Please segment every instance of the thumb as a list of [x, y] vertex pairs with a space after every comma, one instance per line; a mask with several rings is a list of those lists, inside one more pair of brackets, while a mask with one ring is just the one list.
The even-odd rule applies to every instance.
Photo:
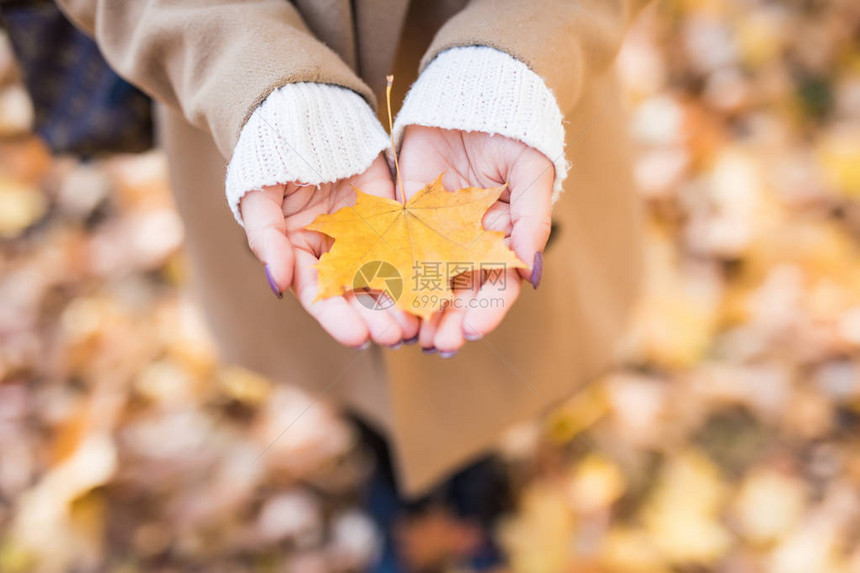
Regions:
[[510, 187], [511, 191], [510, 208], [512, 227], [510, 241], [510, 247], [529, 268], [519, 269], [520, 276], [531, 283], [537, 289], [542, 271], [542, 252], [548, 240], [551, 228], [552, 194], [555, 175], [553, 166], [542, 154], [539, 159], [524, 161], [511, 173]]
[[270, 186], [260, 190], [249, 191], [240, 202], [240, 209], [249, 246], [254, 254], [265, 266], [269, 285], [278, 297], [291, 286], [292, 281], [294, 256], [293, 248], [286, 234], [286, 223], [282, 208], [284, 192], [283, 186]]

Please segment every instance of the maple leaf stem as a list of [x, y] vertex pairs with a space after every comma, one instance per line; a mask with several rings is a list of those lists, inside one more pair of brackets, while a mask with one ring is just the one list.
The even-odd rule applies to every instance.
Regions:
[[391, 93], [394, 77], [392, 74], [385, 77], [387, 81], [386, 94], [387, 111], [388, 117], [392, 152], [394, 159], [397, 180], [400, 186], [401, 201], [405, 206], [406, 202], [405, 192], [402, 179], [400, 175], [399, 163], [395, 146], [391, 108]]

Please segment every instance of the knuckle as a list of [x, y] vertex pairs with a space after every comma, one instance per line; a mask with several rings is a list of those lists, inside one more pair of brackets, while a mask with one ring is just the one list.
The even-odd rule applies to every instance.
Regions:
[[260, 243], [260, 236], [256, 233], [247, 233], [247, 239], [248, 245], [250, 249], [254, 254], [257, 258], [262, 259], [262, 251]]
[[267, 224], [247, 232], [248, 246], [256, 256], [261, 259], [265, 256], [265, 253], [273, 242], [278, 236], [282, 234], [273, 224]]

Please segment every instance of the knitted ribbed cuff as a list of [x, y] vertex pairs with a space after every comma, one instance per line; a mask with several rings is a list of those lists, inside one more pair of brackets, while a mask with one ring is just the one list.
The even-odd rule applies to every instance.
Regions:
[[363, 172], [389, 144], [388, 136], [370, 107], [363, 98], [351, 90], [335, 85], [303, 82], [285, 85], [273, 91], [255, 110], [243, 127], [227, 168], [226, 193], [230, 207], [237, 221], [242, 224], [238, 203], [246, 193], [266, 186], [294, 182], [314, 185], [339, 180]]
[[520, 141], [544, 154], [555, 165], [555, 177], [553, 191], [553, 203], [559, 198], [568, 167], [564, 152], [565, 138], [562, 114], [554, 96], [541, 78], [524, 64], [504, 52], [484, 46], [453, 47], [441, 53], [428, 65], [410, 90], [394, 123], [394, 137], [398, 149], [406, 126], [415, 125], [498, 134]]

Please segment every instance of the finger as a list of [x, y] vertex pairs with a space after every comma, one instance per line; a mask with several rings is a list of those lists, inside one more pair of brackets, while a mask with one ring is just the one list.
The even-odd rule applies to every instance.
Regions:
[[272, 281], [280, 294], [291, 287], [294, 260], [293, 248], [286, 234], [286, 222], [282, 211], [283, 187], [267, 187], [262, 190], [249, 191], [240, 201], [240, 211], [249, 246], [257, 258], [266, 265]]
[[455, 288], [454, 296], [440, 320], [438, 328], [434, 338], [434, 344], [443, 358], [449, 358], [465, 344], [463, 322], [466, 311], [469, 307], [471, 301], [476, 295], [480, 281], [480, 272], [462, 276], [454, 280], [469, 281], [465, 288]]
[[[401, 334], [402, 340], [394, 342], [394, 346], [399, 346], [400, 342], [405, 341], [410, 341], [410, 344], [415, 342], [420, 325], [420, 321], [417, 317], [398, 308], [395, 301], [388, 292], [375, 292], [371, 295], [356, 293], [359, 302], [363, 302], [367, 306], [375, 307], [377, 311], [386, 313], [398, 326]], [[364, 298], [369, 296], [375, 297], [371, 300]]]
[[460, 308], [449, 308], [441, 318], [438, 328], [434, 337], [434, 345], [442, 358], [451, 358], [462, 347], [465, 342], [463, 335], [463, 322], [465, 311]]
[[513, 304], [518, 296], [521, 288], [521, 282], [519, 276], [515, 270], [506, 270], [501, 276], [490, 275], [484, 279], [483, 283], [467, 309], [463, 318], [464, 338], [476, 340], [486, 335], [497, 327]]
[[445, 311], [444, 310], [435, 312], [429, 319], [422, 320], [419, 331], [419, 344], [425, 353], [431, 353], [436, 351], [434, 344], [434, 337], [440, 321]]
[[402, 335], [400, 327], [391, 315], [381, 305], [385, 304], [383, 299], [373, 293], [361, 292], [353, 292], [346, 295], [346, 299], [359, 317], [363, 320], [369, 330], [371, 339], [377, 344], [384, 346], [393, 346], [402, 341]]
[[510, 204], [498, 201], [488, 209], [483, 218], [482, 225], [487, 231], [496, 231], [504, 233], [505, 236], [510, 236], [512, 229], [510, 210]]
[[521, 162], [511, 174], [511, 192], [510, 213], [512, 225], [511, 236], [511, 247], [517, 255], [529, 268], [519, 270], [521, 276], [527, 280], [531, 279], [536, 254], [543, 251], [549, 236], [551, 227], [552, 193], [554, 178], [554, 169], [545, 157], [538, 158]]
[[420, 325], [420, 320], [416, 316], [396, 308], [393, 301], [387, 311], [397, 323], [400, 328], [403, 341], [413, 341], [419, 331]]
[[334, 297], [326, 299], [315, 300], [318, 290], [318, 274], [314, 266], [319, 260], [308, 252], [296, 249], [295, 254], [294, 279], [293, 288], [300, 302], [309, 314], [317, 320], [324, 330], [340, 343], [352, 347], [361, 347], [369, 338], [369, 332], [365, 323], [356, 311], [343, 296]]

